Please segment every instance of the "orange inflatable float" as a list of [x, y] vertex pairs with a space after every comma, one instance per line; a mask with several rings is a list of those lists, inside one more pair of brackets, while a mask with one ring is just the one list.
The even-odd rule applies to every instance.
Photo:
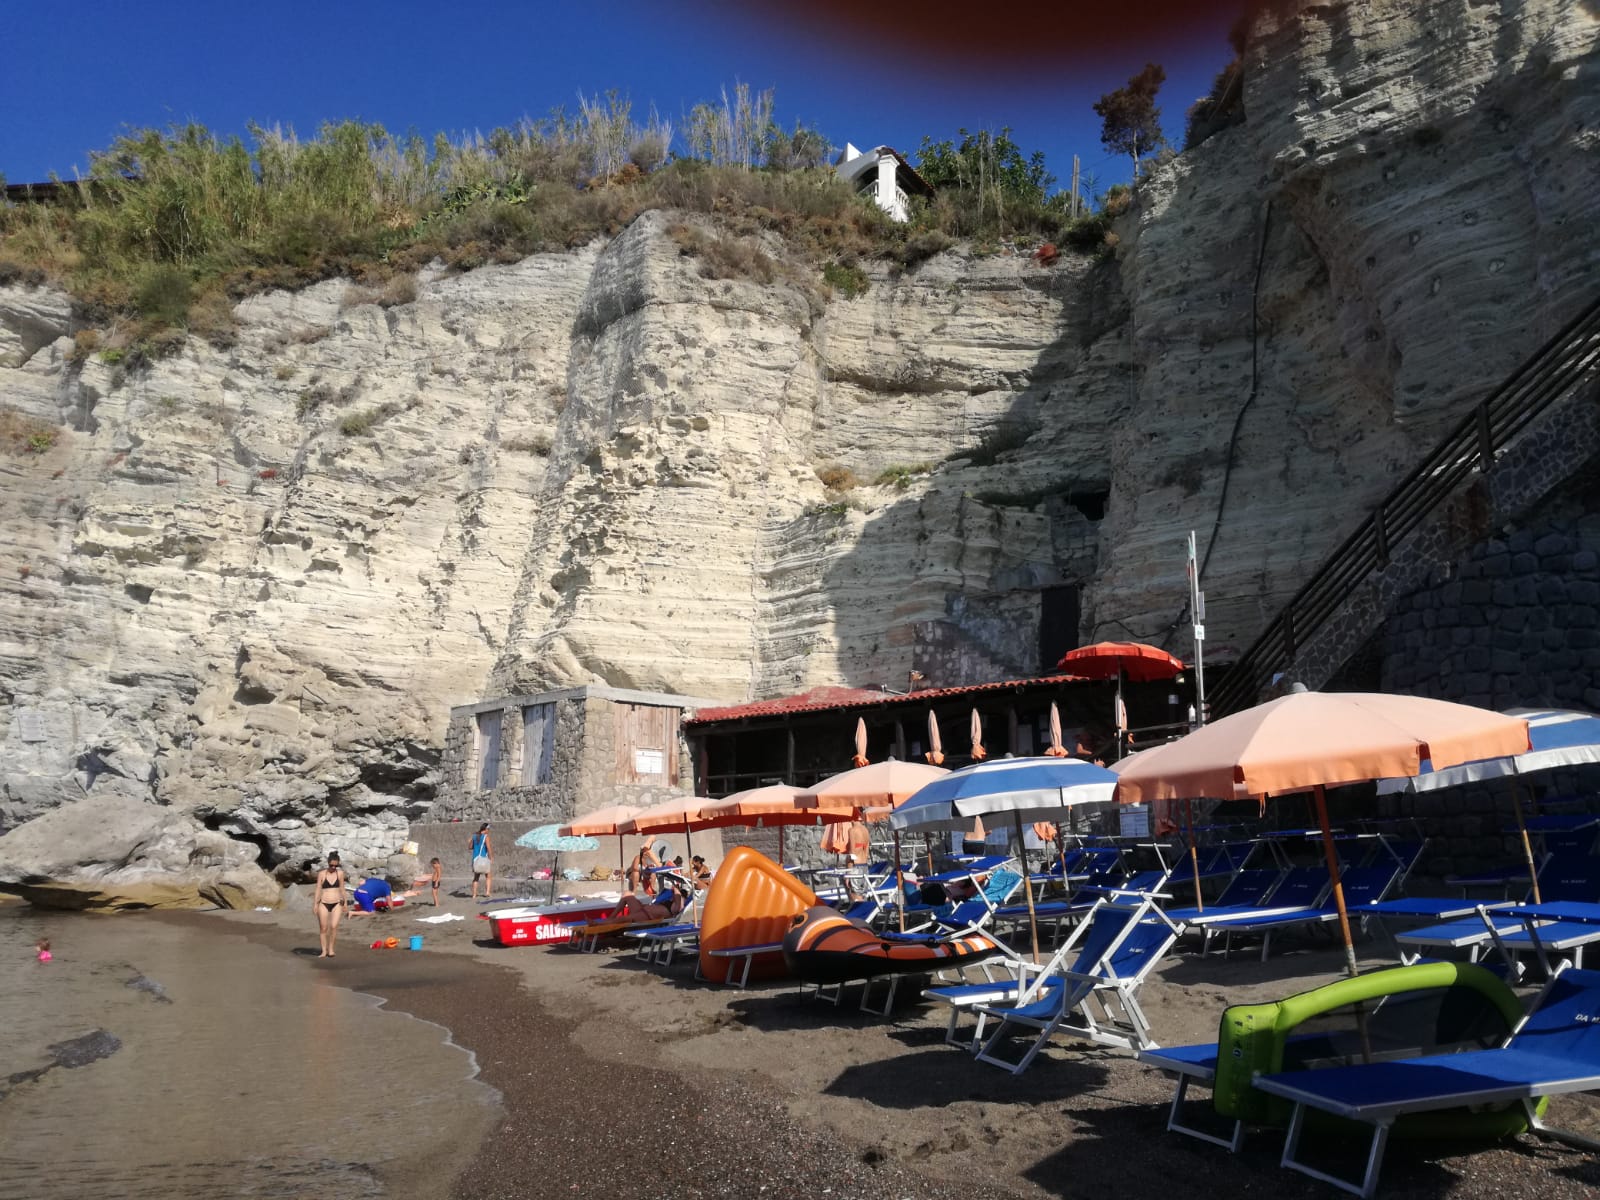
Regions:
[[814, 891], [773, 861], [751, 848], [734, 847], [718, 868], [705, 900], [699, 938], [699, 964], [701, 976], [714, 982], [725, 982], [734, 962], [725, 952], [756, 946], [773, 946], [772, 950], [753, 958], [750, 979], [771, 978], [785, 974], [784, 956], [778, 948], [797, 917], [819, 903]]
[[828, 906], [815, 906], [793, 918], [793, 929], [783, 938], [783, 957], [791, 973], [805, 983], [832, 984], [896, 974], [922, 973], [965, 966], [1001, 952], [1001, 945], [988, 935], [979, 932], [937, 940], [921, 941], [886, 940], [863, 923], [849, 918]]

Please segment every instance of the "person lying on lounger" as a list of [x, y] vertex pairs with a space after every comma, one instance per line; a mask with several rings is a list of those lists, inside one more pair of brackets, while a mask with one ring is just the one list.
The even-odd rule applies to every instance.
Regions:
[[624, 894], [618, 906], [608, 920], [646, 921], [665, 920], [678, 915], [684, 908], [683, 896], [678, 889], [665, 883], [660, 892], [650, 899], [642, 900], [632, 893]]

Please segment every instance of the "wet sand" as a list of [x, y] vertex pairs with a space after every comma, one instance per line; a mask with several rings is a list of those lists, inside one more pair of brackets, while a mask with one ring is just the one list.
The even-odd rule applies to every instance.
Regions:
[[[1282, 1135], [1254, 1132], [1239, 1155], [1164, 1131], [1172, 1083], [1123, 1054], [1080, 1043], [1057, 1043], [1017, 1078], [942, 1043], [944, 1011], [912, 1003], [887, 1020], [801, 998], [793, 985], [763, 985], [744, 992], [692, 982], [688, 964], [663, 976], [623, 953], [584, 955], [565, 948], [499, 948], [484, 920], [433, 926], [415, 923], [427, 909], [357, 921], [334, 962], [308, 964], [333, 982], [385, 997], [392, 1006], [446, 1026], [478, 1058], [483, 1080], [502, 1092], [506, 1115], [455, 1182], [454, 1195], [469, 1200], [536, 1193], [653, 1197], [666, 1189], [695, 1196], [982, 1197], [1185, 1196], [1331, 1197], [1333, 1189], [1277, 1167]], [[1600, 1159], [1526, 1135], [1491, 1145], [1391, 1142], [1379, 1193], [1385, 1197], [1577, 1199], [1600, 1189]], [[1211, 1038], [1224, 1003], [1279, 998], [1337, 977], [1340, 953], [1321, 949], [1277, 955], [1271, 963], [1173, 955], [1144, 989], [1145, 1007], [1159, 1040], [1170, 1045]], [[308, 904], [284, 912], [167, 918], [214, 923], [286, 951], [315, 944]], [[1600, 1135], [1600, 1102], [1585, 1096], [1553, 1099], [1549, 1119], [1564, 1128]], [[368, 950], [375, 935], [425, 934], [423, 952]], [[440, 911], [473, 913], [467, 901], [451, 900]], [[1363, 965], [1391, 965], [1375, 955]]]

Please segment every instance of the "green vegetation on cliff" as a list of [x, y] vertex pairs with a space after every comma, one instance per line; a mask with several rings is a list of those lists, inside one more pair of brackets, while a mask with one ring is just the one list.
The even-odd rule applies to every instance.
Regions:
[[[227, 343], [234, 300], [256, 291], [348, 276], [377, 295], [389, 294], [396, 278], [436, 260], [461, 271], [615, 234], [645, 209], [670, 208], [713, 214], [733, 236], [775, 231], [820, 270], [828, 263], [831, 286], [857, 295], [858, 261], [884, 258], [909, 267], [965, 237], [981, 246], [1008, 237], [1039, 241], [1064, 234], [1062, 206], [1044, 195], [1049, 179], [1039, 155], [1026, 161], [1005, 134], [930, 145], [941, 191], [904, 225], [894, 223], [825, 168], [827, 139], [802, 125], [786, 132], [771, 119], [771, 92], [753, 95], [742, 85], [718, 105], [696, 106], [684, 137], [693, 155], [671, 158], [672, 130], [653, 113], [641, 125], [618, 95], [580, 100], [579, 111], [467, 137], [397, 137], [376, 124], [327, 123], [310, 139], [276, 127], [252, 127], [248, 144], [195, 125], [131, 132], [94, 157], [88, 176], [48, 199], [0, 207], [0, 281], [53, 282], [72, 291], [87, 322], [115, 328], [107, 351], [152, 358], [180, 344], [186, 331]], [[1091, 250], [1093, 238], [1079, 237], [1072, 244]]]

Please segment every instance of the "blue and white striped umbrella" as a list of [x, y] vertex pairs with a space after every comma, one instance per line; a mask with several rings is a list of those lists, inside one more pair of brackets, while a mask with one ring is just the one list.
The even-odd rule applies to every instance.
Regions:
[[1518, 708], [1506, 710], [1506, 715], [1521, 717], [1528, 721], [1531, 750], [1519, 755], [1471, 761], [1437, 771], [1425, 759], [1419, 776], [1385, 779], [1378, 782], [1378, 794], [1430, 791], [1513, 775], [1520, 775], [1567, 766], [1600, 763], [1600, 716], [1582, 711]]
[[973, 818], [1004, 814], [1025, 822], [1057, 819], [1065, 808], [1081, 804], [1110, 801], [1118, 777], [1103, 767], [1072, 758], [1032, 757], [990, 760], [957, 770], [924, 786], [890, 814], [891, 827], [900, 830], [970, 829]]

